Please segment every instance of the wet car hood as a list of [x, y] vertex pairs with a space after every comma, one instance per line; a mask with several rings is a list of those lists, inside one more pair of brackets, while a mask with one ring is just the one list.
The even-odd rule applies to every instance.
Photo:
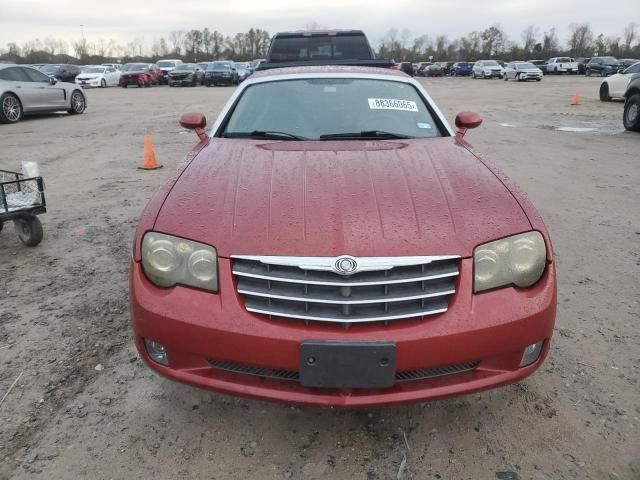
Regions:
[[155, 230], [214, 245], [222, 258], [237, 254], [315, 256], [335, 256], [341, 254], [360, 256], [444, 255], [453, 254], [470, 256], [475, 245], [532, 228], [520, 206], [502, 182], [479, 160], [451, 137], [424, 140], [392, 141], [344, 141], [270, 142], [251, 140], [214, 139], [185, 170], [170, 192], [156, 220]]

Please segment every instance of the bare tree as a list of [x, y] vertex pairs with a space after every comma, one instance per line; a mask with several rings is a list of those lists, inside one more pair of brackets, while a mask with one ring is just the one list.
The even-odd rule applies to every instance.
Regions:
[[558, 43], [557, 33], [555, 28], [551, 28], [548, 32], [544, 32], [542, 45], [540, 51], [541, 54], [545, 57], [551, 57], [555, 56], [558, 51], [559, 47], [559, 41]]
[[134, 39], [133, 43], [135, 44], [136, 48], [136, 54], [141, 57], [143, 56], [144, 41], [144, 37], [138, 37]]
[[503, 51], [507, 38], [505, 33], [499, 24], [496, 24], [483, 31], [481, 35], [483, 43], [483, 52], [486, 57], [498, 56]]
[[572, 24], [569, 26], [570, 34], [568, 45], [572, 56], [590, 56], [593, 43], [593, 34], [588, 23], [579, 25], [577, 24]]
[[637, 37], [638, 34], [637, 31], [638, 26], [634, 21], [625, 27], [623, 34], [624, 48], [625, 54], [631, 50], [631, 46], [634, 41]]
[[536, 43], [537, 38], [539, 34], [539, 29], [533, 25], [530, 25], [525, 28], [521, 34], [523, 42], [523, 46], [522, 48], [526, 56], [532, 52]]
[[181, 48], [183, 44], [185, 34], [185, 30], [175, 30], [170, 32], [169, 37], [173, 48], [172, 53], [176, 55], [181, 55]]

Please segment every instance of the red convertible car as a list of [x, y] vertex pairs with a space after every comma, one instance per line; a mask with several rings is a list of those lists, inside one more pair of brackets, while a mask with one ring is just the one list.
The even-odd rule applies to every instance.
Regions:
[[130, 308], [136, 345], [143, 360], [159, 374], [195, 386], [249, 397], [305, 404], [359, 407], [428, 400], [483, 390], [521, 380], [541, 366], [549, 348], [556, 315], [556, 280], [551, 244], [541, 217], [521, 191], [490, 162], [480, 157], [463, 138], [466, 130], [481, 125], [478, 114], [458, 113], [455, 132], [420, 84], [401, 72], [366, 67], [311, 66], [259, 71], [237, 89], [207, 135], [205, 117], [197, 112], [182, 115], [181, 126], [194, 130], [200, 140], [164, 186], [151, 199], [139, 220], [130, 272]]

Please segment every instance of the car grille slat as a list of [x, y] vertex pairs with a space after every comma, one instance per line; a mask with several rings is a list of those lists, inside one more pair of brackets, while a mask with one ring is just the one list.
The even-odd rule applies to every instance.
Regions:
[[371, 258], [359, 259], [363, 264], [363, 270], [349, 276], [343, 276], [330, 270], [332, 259], [323, 258], [291, 257], [232, 257], [232, 270], [237, 279], [237, 292], [245, 298], [245, 308], [251, 312], [276, 317], [292, 318], [305, 321], [332, 322], [347, 326], [358, 323], [379, 322], [422, 317], [446, 312], [450, 296], [455, 295], [455, 278], [459, 275], [458, 256], [441, 257], [395, 257], [388, 259]]
[[[269, 378], [294, 381], [299, 381], [299, 372], [291, 370], [279, 369], [275, 369], [253, 366], [231, 362], [209, 359], [208, 362], [210, 366], [216, 369], [230, 372], [250, 375], [265, 378]], [[414, 381], [462, 373], [471, 371], [478, 367], [481, 362], [475, 361], [446, 366], [395, 372], [395, 378], [396, 382]]]

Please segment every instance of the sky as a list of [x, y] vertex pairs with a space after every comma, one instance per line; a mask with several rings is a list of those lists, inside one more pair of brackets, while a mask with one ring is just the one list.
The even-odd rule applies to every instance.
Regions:
[[51, 36], [69, 41], [77, 40], [83, 33], [90, 42], [102, 38], [124, 44], [142, 36], [147, 47], [163, 35], [168, 40], [169, 31], [208, 28], [228, 35], [247, 30], [252, 27], [265, 29], [270, 32], [302, 29], [314, 22], [326, 28], [362, 28], [375, 46], [390, 28], [408, 29], [414, 37], [425, 34], [432, 38], [444, 33], [451, 41], [474, 30], [481, 30], [499, 22], [511, 40], [521, 41], [521, 31], [529, 24], [536, 25], [543, 32], [555, 26], [562, 44], [566, 41], [569, 23], [589, 23], [596, 34], [603, 33], [607, 36], [620, 36], [626, 25], [633, 21], [640, 25], [640, 0], [615, 0], [615, 8], [606, 8], [601, 0], [364, 0], [327, 0], [308, 2], [300, 0], [145, 0], [0, 0], [0, 48], [11, 42], [21, 44], [29, 40]]

